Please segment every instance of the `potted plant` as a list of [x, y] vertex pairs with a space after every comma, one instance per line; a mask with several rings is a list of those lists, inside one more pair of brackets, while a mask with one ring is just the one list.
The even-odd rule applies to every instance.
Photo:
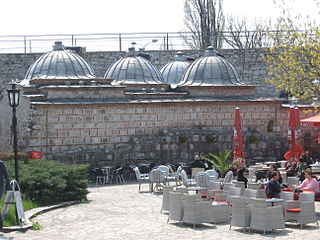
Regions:
[[234, 165], [231, 159], [230, 159], [232, 155], [232, 151], [230, 150], [225, 150], [221, 152], [217, 155], [210, 153], [209, 154], [210, 158], [204, 158], [209, 161], [213, 164], [214, 169], [219, 172], [221, 177], [224, 177], [225, 173], [230, 170], [233, 166]]

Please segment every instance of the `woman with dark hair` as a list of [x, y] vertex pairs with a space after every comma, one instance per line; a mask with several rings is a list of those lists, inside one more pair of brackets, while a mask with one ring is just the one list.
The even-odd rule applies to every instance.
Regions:
[[237, 181], [240, 182], [244, 182], [245, 186], [246, 189], [247, 187], [247, 185], [248, 179], [244, 176], [245, 168], [240, 168], [238, 171], [237, 177]]

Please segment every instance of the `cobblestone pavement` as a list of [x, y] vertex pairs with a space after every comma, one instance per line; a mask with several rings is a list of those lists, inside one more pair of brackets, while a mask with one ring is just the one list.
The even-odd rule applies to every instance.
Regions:
[[[121, 240], [140, 239], [138, 240], [151, 239], [213, 239], [217, 240], [222, 239], [268, 239], [272, 238], [281, 239], [302, 239], [307, 236], [310, 239], [319, 239], [320, 233], [320, 229], [313, 224], [309, 224], [302, 229], [294, 224], [287, 225], [284, 231], [278, 230], [271, 232], [267, 232], [266, 236], [259, 232], [244, 233], [241, 228], [233, 227], [231, 231], [228, 224], [220, 224], [216, 225], [208, 224], [199, 225], [195, 229], [190, 225], [179, 225], [174, 222], [167, 223], [167, 215], [160, 213], [162, 198], [161, 194], [138, 193], [138, 184], [127, 184], [125, 185], [115, 185], [89, 188], [90, 192], [88, 196], [89, 203], [74, 205], [64, 208], [54, 210], [38, 216], [32, 220], [39, 222], [43, 228], [38, 231], [29, 230], [24, 233], [20, 232], [0, 233], [0, 239], [25, 240], [67, 240], [71, 239], [82, 240], [110, 240], [114, 239]], [[320, 211], [320, 204], [316, 202], [318, 214]], [[147, 189], [147, 185], [143, 185], [143, 189]]]

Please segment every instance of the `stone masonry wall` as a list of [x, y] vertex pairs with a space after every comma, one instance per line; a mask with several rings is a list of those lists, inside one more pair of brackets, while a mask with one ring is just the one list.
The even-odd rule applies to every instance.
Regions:
[[286, 132], [282, 130], [287, 127], [287, 122], [281, 120], [286, 118], [287, 112], [274, 102], [269, 103], [259, 102], [249, 104], [229, 102], [223, 105], [216, 103], [193, 103], [147, 104], [130, 104], [84, 105], [79, 106], [69, 105], [38, 105], [35, 110], [35, 117], [32, 129], [32, 138], [27, 142], [28, 150], [41, 151], [48, 153], [46, 157], [71, 163], [89, 162], [98, 165], [102, 165], [134, 163], [150, 160], [160, 163], [170, 161], [177, 162], [191, 160], [196, 153], [209, 150], [215, 153], [227, 149], [232, 149], [233, 127], [233, 113], [235, 106], [239, 106], [243, 113], [242, 117], [246, 142], [246, 153], [247, 157], [260, 156], [278, 156], [286, 150], [285, 144]]

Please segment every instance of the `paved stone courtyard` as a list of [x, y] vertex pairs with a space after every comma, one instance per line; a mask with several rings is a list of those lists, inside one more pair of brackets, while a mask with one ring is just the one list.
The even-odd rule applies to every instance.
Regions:
[[[160, 213], [162, 198], [162, 194], [138, 193], [138, 184], [127, 184], [123, 185], [108, 185], [88, 188], [90, 192], [88, 196], [89, 203], [80, 204], [54, 210], [40, 215], [33, 219], [41, 224], [43, 228], [38, 231], [29, 230], [24, 233], [20, 232], [0, 233], [0, 239], [25, 240], [63, 240], [67, 239], [88, 240], [110, 240], [114, 239], [121, 240], [140, 239], [138, 240], [151, 239], [213, 239], [217, 240], [222, 239], [268, 239], [272, 238], [281, 239], [302, 239], [306, 237], [309, 239], [319, 239], [320, 231], [315, 224], [309, 224], [302, 229], [294, 224], [287, 225], [284, 231], [279, 230], [267, 233], [266, 236], [259, 232], [244, 233], [241, 228], [233, 227], [231, 231], [228, 224], [220, 224], [216, 225], [208, 224], [199, 225], [194, 229], [189, 225], [180, 225], [174, 222], [167, 223], [167, 215]], [[318, 201], [316, 206], [318, 214], [320, 212], [320, 205]], [[147, 185], [143, 185], [143, 189], [148, 190]]]

